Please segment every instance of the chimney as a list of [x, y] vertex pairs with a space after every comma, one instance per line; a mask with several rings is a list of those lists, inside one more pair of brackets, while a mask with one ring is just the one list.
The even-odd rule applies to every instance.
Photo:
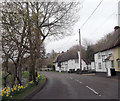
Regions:
[[120, 28], [119, 26], [115, 26], [114, 29], [114, 31], [118, 31], [116, 30]]

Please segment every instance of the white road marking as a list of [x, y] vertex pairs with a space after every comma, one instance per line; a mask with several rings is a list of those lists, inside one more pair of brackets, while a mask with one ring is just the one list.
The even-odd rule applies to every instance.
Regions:
[[83, 83], [81, 82], [80, 81], [76, 79], [74, 80], [80, 83]]
[[70, 79], [73, 79], [71, 76]]
[[100, 93], [97, 92], [93, 89], [88, 86], [85, 86], [97, 95]]
[[79, 82], [79, 80], [75, 79], [75, 81]]

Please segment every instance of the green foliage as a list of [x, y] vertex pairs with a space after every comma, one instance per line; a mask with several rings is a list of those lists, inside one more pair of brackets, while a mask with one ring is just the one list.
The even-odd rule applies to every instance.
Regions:
[[47, 67], [48, 68], [52, 68], [54, 66], [52, 64], [48, 64]]

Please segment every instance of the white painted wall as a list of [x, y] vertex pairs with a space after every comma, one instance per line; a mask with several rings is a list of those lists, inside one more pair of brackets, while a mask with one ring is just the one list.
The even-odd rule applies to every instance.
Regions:
[[58, 63], [55, 63], [55, 70], [58, 71], [61, 69], [58, 67]]
[[[55, 66], [56, 70], [57, 71], [61, 71], [59, 72], [63, 71], [67, 71], [67, 72], [71, 69], [75, 69], [76, 72], [78, 68], [79, 70], [80, 68], [80, 62], [79, 64], [80, 60], [80, 52], [78, 52], [79, 59], [78, 60], [76, 59], [71, 59], [67, 61], [61, 62], [61, 67], [62, 68], [58, 67], [58, 63], [57, 62]], [[85, 70], [87, 66], [85, 62], [82, 60], [82, 69], [83, 71], [85, 67]], [[78, 61], [78, 62], [77, 63], [77, 61]]]
[[[96, 71], [99, 72], [107, 72], [107, 69], [105, 69], [109, 67], [109, 65], [104, 62], [104, 59], [110, 55], [108, 54], [113, 54], [113, 49], [111, 49], [109, 50], [97, 53], [94, 55], [95, 65]], [[101, 68], [99, 68], [99, 64], [101, 64]], [[99, 57], [100, 55], [100, 59]]]
[[65, 61], [61, 63], [61, 71], [67, 71], [68, 65], [68, 61]]
[[69, 69], [75, 69], [75, 72], [78, 68], [79, 70], [79, 63], [77, 63], [76, 64], [75, 59], [71, 60], [68, 60], [68, 66], [67, 71], [69, 71]]
[[95, 62], [91, 62], [91, 70], [95, 70]]
[[[57, 71], [61, 71], [59, 72], [63, 71], [67, 72], [71, 69], [75, 69], [76, 72], [78, 68], [79, 69], [80, 69], [79, 64], [79, 60], [77, 64], [76, 59], [71, 59], [73, 60], [64, 61], [66, 62], [61, 62], [61, 67], [62, 68], [58, 67], [58, 63], [57, 62], [55, 66], [56, 70]], [[82, 60], [82, 70], [87, 67], [86, 63]]]

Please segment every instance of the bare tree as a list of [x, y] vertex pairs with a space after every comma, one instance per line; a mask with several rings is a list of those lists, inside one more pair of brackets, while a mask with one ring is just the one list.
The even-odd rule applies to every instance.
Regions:
[[40, 57], [40, 48], [45, 39], [49, 36], [61, 36], [66, 35], [68, 34], [66, 30], [70, 29], [70, 28], [77, 20], [78, 19], [73, 17], [76, 13], [76, 11], [74, 10], [78, 9], [77, 4], [78, 6], [78, 3], [72, 2], [29, 2], [10, 2], [8, 3], [4, 3], [3, 5], [4, 9], [2, 11], [3, 17], [2, 22], [3, 28], [7, 34], [8, 41], [11, 42], [12, 50], [13, 52], [11, 56], [9, 57], [13, 62], [15, 66], [15, 76], [21, 85], [21, 81], [19, 77], [17, 77], [18, 69], [19, 66], [20, 68], [22, 58], [26, 55], [25, 54], [30, 56], [30, 65], [31, 63], [29, 70], [29, 78], [30, 82], [32, 79], [35, 83], [35, 67], [37, 59], [41, 58]]
[[[13, 3], [3, 3], [3, 8], [1, 12], [2, 12], [2, 26], [3, 30], [2, 41], [2, 45], [3, 53], [5, 54], [6, 60], [7, 62], [9, 58], [10, 60], [11, 58], [11, 60], [14, 64], [15, 67], [14, 76], [12, 87], [15, 83], [16, 77], [17, 79], [17, 81], [21, 84], [20, 76], [21, 74], [21, 61], [25, 53], [25, 47], [24, 49], [23, 45], [26, 45], [26, 39], [25, 35], [26, 27], [25, 18], [22, 18], [21, 14], [20, 16], [20, 12], [16, 6], [17, 5], [13, 5]], [[19, 73], [18, 71], [19, 68]]]
[[[28, 37], [30, 48], [31, 63], [30, 76], [30, 80], [32, 80], [32, 75], [35, 82], [35, 67], [36, 58], [40, 58], [39, 57], [40, 47], [41, 45], [48, 36], [55, 36], [64, 35], [67, 33], [64, 33], [66, 28], [67, 30], [69, 26], [70, 29], [70, 27], [75, 21], [75, 19], [73, 19], [74, 12], [73, 9], [77, 5], [76, 3], [72, 3], [56, 2], [32, 2], [34, 3], [28, 2], [30, 3], [26, 3], [27, 10], [28, 26], [28, 31], [29, 39]], [[36, 56], [37, 53], [37, 57]], [[33, 37], [34, 36], [36, 37]]]

